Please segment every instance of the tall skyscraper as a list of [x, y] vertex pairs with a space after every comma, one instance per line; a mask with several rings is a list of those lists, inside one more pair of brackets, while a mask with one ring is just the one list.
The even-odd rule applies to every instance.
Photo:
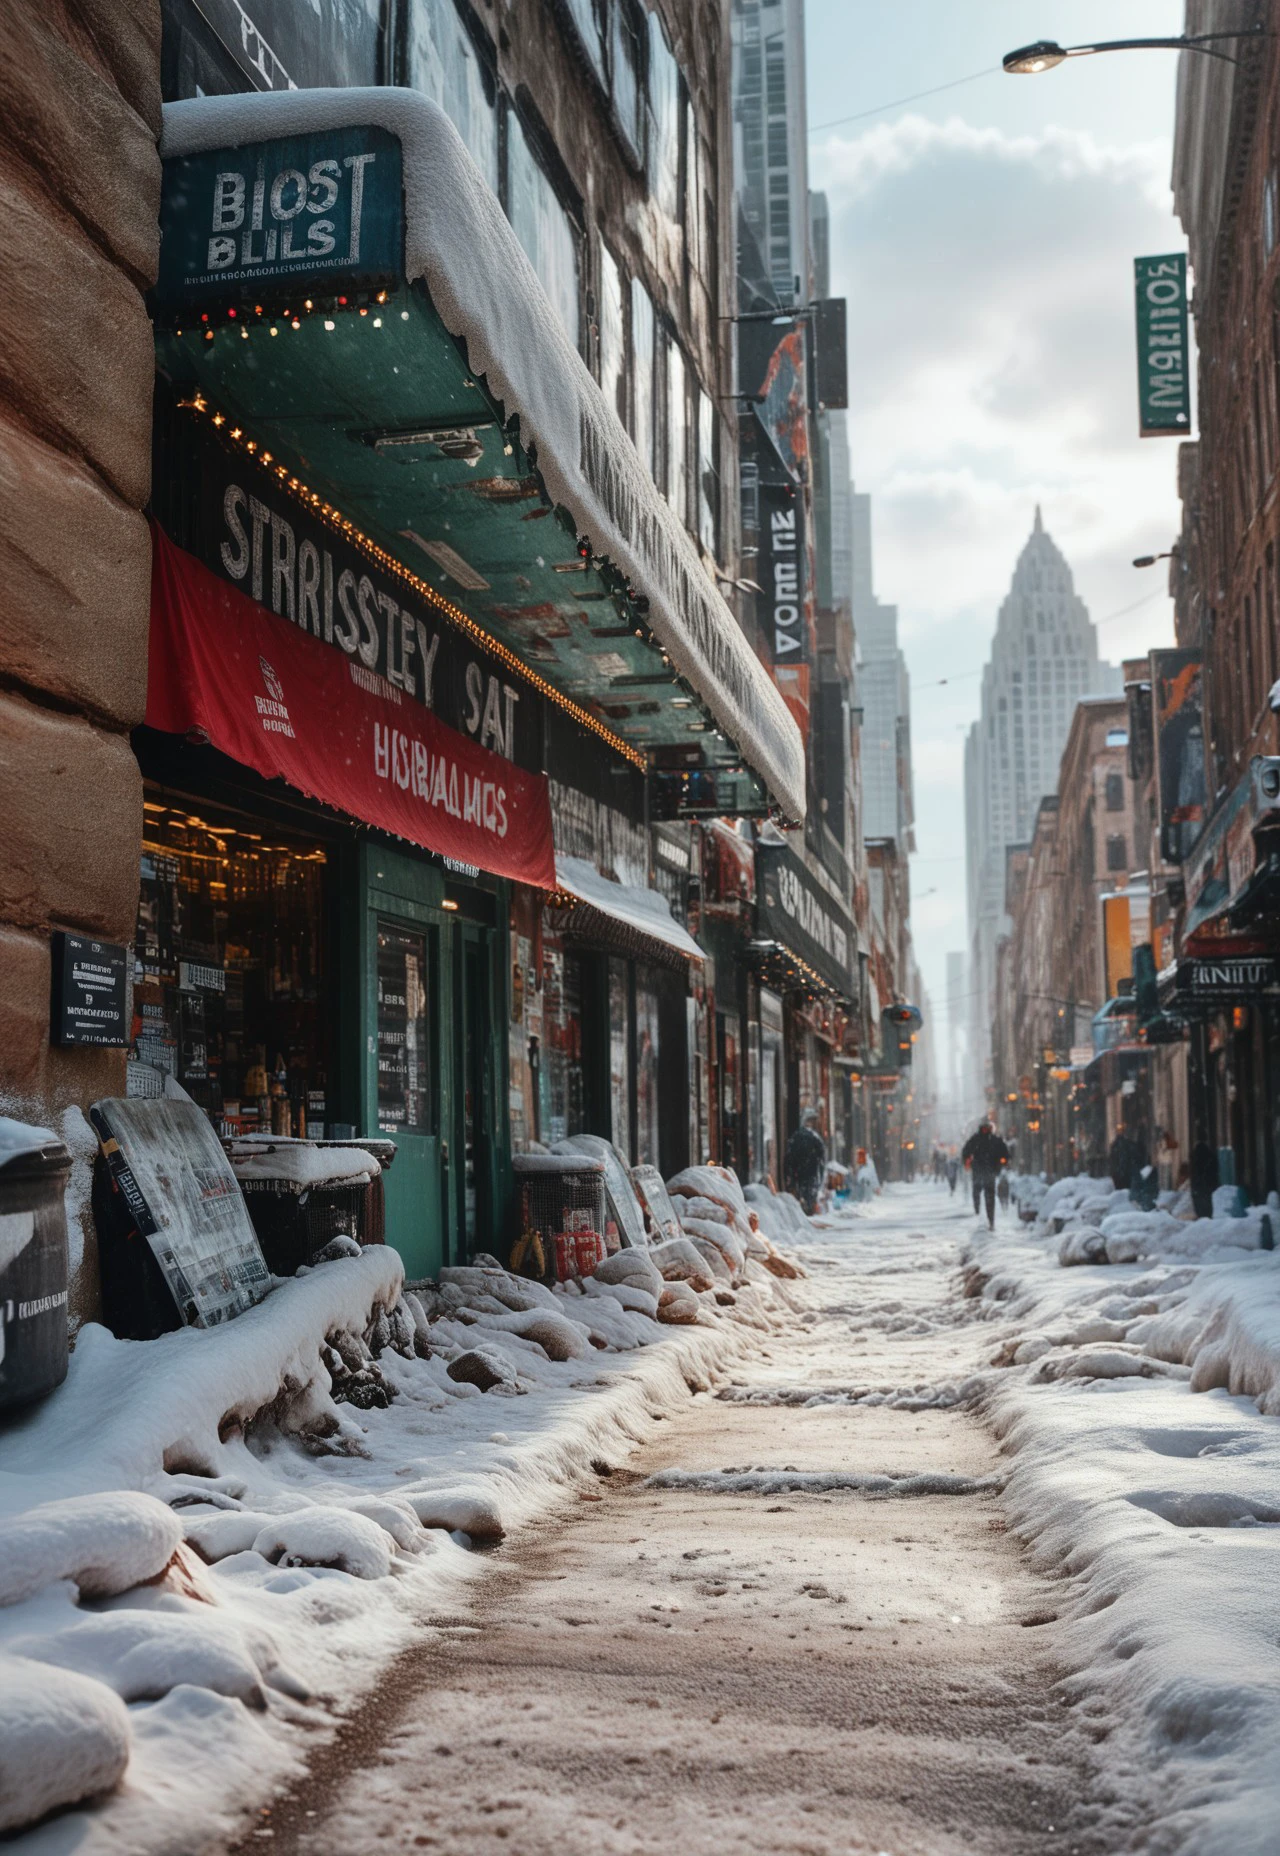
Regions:
[[1040, 798], [1056, 791], [1059, 763], [1075, 705], [1081, 697], [1119, 693], [1120, 670], [1099, 660], [1095, 627], [1075, 590], [1069, 565], [1045, 529], [1037, 505], [1033, 529], [1016, 565], [1009, 592], [1000, 609], [991, 655], [983, 673], [980, 719], [970, 728], [965, 753], [966, 845], [972, 1007], [970, 1053], [981, 1086], [989, 1053], [996, 946], [1004, 926], [1005, 848], [1029, 840]]
[[897, 608], [877, 599], [873, 584], [870, 494], [852, 494], [852, 587], [854, 626], [858, 653], [858, 689], [862, 707], [861, 748], [864, 839], [894, 839], [902, 853], [914, 849], [914, 820], [910, 738], [910, 682], [905, 660], [898, 643]]
[[735, 168], [742, 216], [753, 238], [779, 303], [786, 308], [809, 300], [807, 132], [805, 102], [804, 0], [734, 0], [733, 15]]

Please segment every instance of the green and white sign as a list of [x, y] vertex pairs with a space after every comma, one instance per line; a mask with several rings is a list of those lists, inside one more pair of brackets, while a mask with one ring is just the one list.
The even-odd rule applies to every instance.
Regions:
[[1186, 256], [1180, 252], [1168, 256], [1135, 258], [1136, 317], [1140, 436], [1189, 435], [1191, 428]]
[[161, 242], [157, 302], [167, 308], [250, 294], [275, 295], [302, 287], [324, 290], [398, 282], [402, 269], [403, 227], [401, 148], [397, 139], [379, 126], [341, 128], [165, 160], [161, 208]]

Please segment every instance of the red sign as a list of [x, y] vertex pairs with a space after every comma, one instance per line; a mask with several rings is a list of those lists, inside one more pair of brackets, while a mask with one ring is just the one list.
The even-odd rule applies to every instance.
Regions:
[[518, 767], [452, 729], [385, 679], [253, 601], [175, 545], [154, 525], [147, 723], [160, 731], [197, 735], [237, 761], [361, 820], [451, 859], [544, 889], [555, 888], [554, 846], [547, 780]]

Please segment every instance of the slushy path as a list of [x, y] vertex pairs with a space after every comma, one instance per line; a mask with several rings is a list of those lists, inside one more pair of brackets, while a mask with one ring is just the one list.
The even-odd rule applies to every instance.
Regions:
[[954, 1390], [988, 1362], [999, 1334], [957, 1287], [955, 1260], [974, 1223], [964, 1202], [931, 1185], [890, 1190], [864, 1214], [814, 1234], [804, 1316], [752, 1366], [750, 1379], [695, 1396], [628, 1460], [539, 1526], [496, 1552], [473, 1604], [392, 1667], [371, 1702], [347, 1721], [306, 1780], [238, 1846], [332, 1856], [379, 1850], [568, 1855], [889, 1852], [894, 1856], [1114, 1851], [1123, 1837], [1113, 1814], [1101, 1830], [1092, 1746], [1057, 1693], [1052, 1656], [1054, 1593], [1033, 1575], [1001, 1519], [999, 1451]]

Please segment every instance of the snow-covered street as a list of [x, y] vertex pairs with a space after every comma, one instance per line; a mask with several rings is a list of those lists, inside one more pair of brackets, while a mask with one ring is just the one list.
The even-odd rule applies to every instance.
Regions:
[[874, 1852], [1092, 1852], [1123, 1848], [1144, 1804], [1139, 1780], [1096, 1769], [1102, 1727], [1063, 1692], [1056, 1630], [1062, 1588], [1035, 1571], [1006, 1524], [1001, 1491], [1008, 1468], [971, 1397], [1005, 1331], [999, 1305], [963, 1294], [956, 1265], [976, 1226], [962, 1197], [923, 1186], [892, 1188], [869, 1207], [827, 1225], [805, 1250], [804, 1314], [710, 1390], [680, 1402], [627, 1457], [617, 1450], [530, 1527], [514, 1530], [447, 1615], [438, 1616], [298, 1781], [233, 1848], [328, 1853], [387, 1850]]

